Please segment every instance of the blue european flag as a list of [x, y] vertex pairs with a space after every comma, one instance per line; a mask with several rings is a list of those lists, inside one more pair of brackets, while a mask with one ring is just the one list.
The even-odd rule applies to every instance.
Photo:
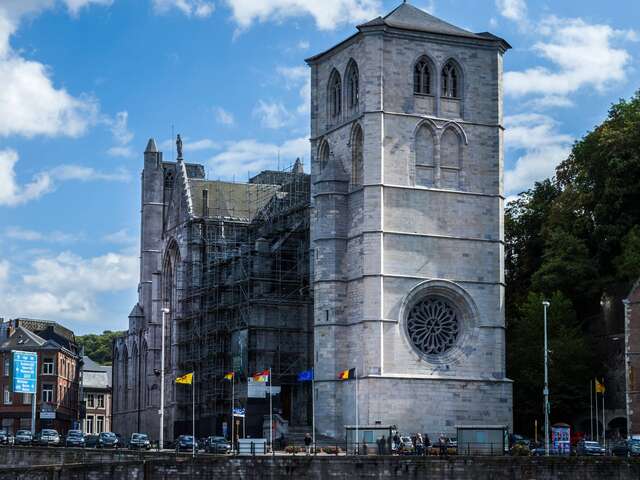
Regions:
[[303, 382], [308, 381], [312, 381], [314, 377], [313, 369], [309, 369], [311, 370], [304, 371], [298, 374], [298, 381]]

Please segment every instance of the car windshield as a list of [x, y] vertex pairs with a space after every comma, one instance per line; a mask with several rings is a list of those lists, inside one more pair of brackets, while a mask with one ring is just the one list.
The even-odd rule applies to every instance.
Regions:
[[68, 436], [83, 436], [83, 433], [81, 431], [77, 430], [71, 430], [68, 432]]
[[145, 434], [134, 433], [132, 436], [132, 439], [135, 440], [147, 440], [147, 435]]
[[54, 430], [44, 430], [42, 431], [43, 435], [58, 435], [58, 432]]
[[585, 446], [588, 447], [600, 447], [600, 444], [597, 442], [589, 441], [585, 441]]
[[222, 437], [212, 437], [211, 436], [210, 441], [218, 443], [222, 442], [226, 442], [226, 438]]
[[17, 433], [17, 435], [31, 435], [31, 431], [23, 430], [19, 430]]
[[193, 441], [193, 437], [191, 436], [183, 436], [182, 439], [184, 441], [190, 442]]
[[104, 438], [112, 439], [116, 438], [116, 435], [114, 433], [110, 432], [104, 432], [99, 435], [102, 436]]

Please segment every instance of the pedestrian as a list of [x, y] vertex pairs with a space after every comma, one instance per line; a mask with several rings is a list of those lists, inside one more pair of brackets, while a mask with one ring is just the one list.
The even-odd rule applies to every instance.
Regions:
[[397, 452], [400, 446], [400, 438], [397, 432], [398, 431], [396, 431], [393, 438], [394, 450]]
[[308, 433], [305, 434], [304, 442], [306, 451], [306, 455], [310, 455], [311, 451], [312, 438], [310, 434]]
[[443, 456], [447, 454], [447, 447], [448, 439], [445, 437], [443, 432], [442, 432], [439, 439], [439, 447], [440, 455]]
[[384, 435], [385, 434], [383, 434], [379, 441], [379, 445], [380, 445], [379, 449], [380, 449], [379, 453], [380, 455], [384, 455], [385, 453], [386, 445], [387, 441]]
[[416, 445], [416, 454], [422, 456], [424, 453], [424, 445], [422, 436], [419, 432], [416, 436], [415, 447]]
[[388, 446], [388, 448], [389, 454], [393, 454], [393, 447], [392, 440], [392, 436], [391, 433], [387, 440]]

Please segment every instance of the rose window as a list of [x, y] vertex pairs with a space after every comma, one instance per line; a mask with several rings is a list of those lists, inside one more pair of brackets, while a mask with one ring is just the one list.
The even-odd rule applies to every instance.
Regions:
[[410, 339], [419, 350], [427, 355], [435, 355], [442, 354], [448, 351], [455, 345], [459, 335], [459, 321], [457, 311], [445, 300], [441, 298], [427, 297], [414, 305], [410, 311], [407, 320], [407, 329]]

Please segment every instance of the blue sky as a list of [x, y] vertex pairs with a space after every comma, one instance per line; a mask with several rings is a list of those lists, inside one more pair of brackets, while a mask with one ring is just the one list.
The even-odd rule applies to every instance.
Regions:
[[[139, 177], [145, 143], [153, 135], [168, 159], [173, 159], [172, 131], [183, 135], [187, 160], [205, 164], [210, 178], [241, 180], [263, 168], [289, 165], [298, 155], [308, 162], [308, 72], [303, 60], [354, 33], [354, 25], [390, 11], [399, 1], [353, 0], [0, 0], [0, 317], [30, 316], [60, 321], [80, 333], [126, 328], [128, 313], [137, 298], [139, 211]], [[640, 89], [640, 3], [636, 0], [565, 0], [561, 2], [524, 0], [416, 0], [412, 3], [447, 21], [476, 32], [489, 31], [507, 39], [514, 48], [505, 57], [506, 194], [513, 195], [551, 174], [556, 164], [567, 157], [571, 144], [603, 119], [611, 103]]]

